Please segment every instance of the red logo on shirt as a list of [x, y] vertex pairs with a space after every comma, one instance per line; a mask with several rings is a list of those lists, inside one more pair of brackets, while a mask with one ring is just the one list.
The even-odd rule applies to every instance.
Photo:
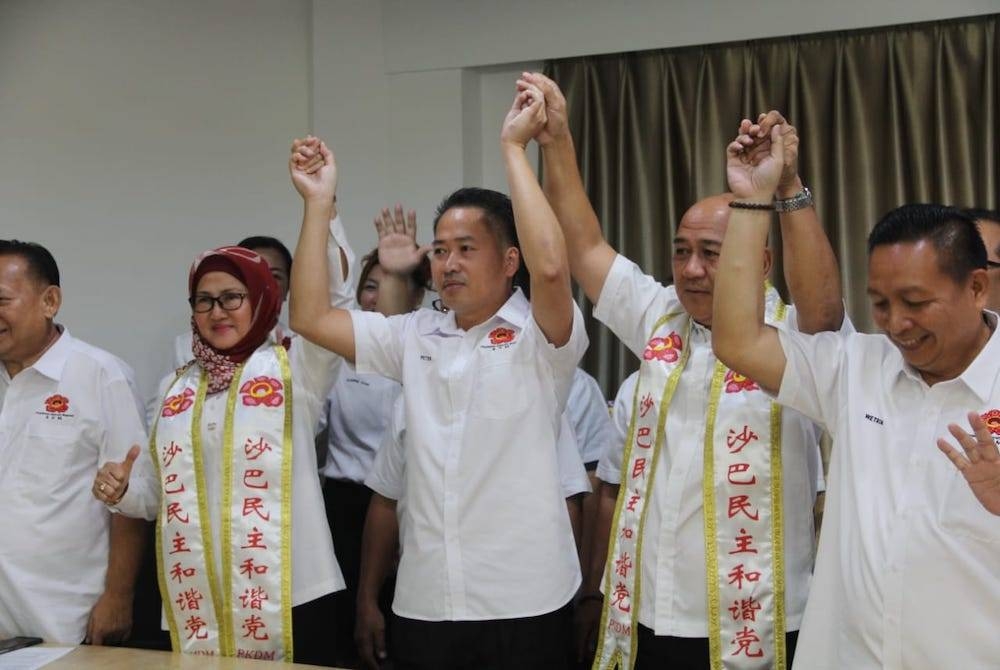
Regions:
[[45, 411], [51, 413], [64, 414], [69, 408], [69, 398], [59, 394], [55, 394], [45, 399]]
[[648, 342], [643, 354], [644, 360], [658, 360], [670, 363], [675, 362], [679, 357], [679, 353], [683, 348], [682, 341], [679, 335], [673, 330], [670, 334], [663, 338], [655, 337]]
[[760, 387], [752, 380], [745, 376], [737, 372], [729, 370], [724, 379], [726, 393], [737, 393], [743, 391], [750, 391], [759, 390]]
[[515, 331], [511, 329], [502, 327], [497, 327], [489, 333], [490, 344], [494, 345], [507, 344], [513, 342], [516, 336]]
[[1000, 409], [992, 409], [981, 415], [981, 417], [990, 433], [997, 436], [1000, 436]]
[[280, 392], [284, 387], [279, 380], [265, 376], [259, 376], [244, 383], [240, 390], [244, 406], [258, 406], [262, 404], [269, 407], [279, 407], [283, 402], [283, 396]]
[[175, 416], [182, 413], [192, 406], [194, 401], [191, 398], [195, 395], [193, 390], [186, 387], [182, 393], [167, 397], [164, 401], [161, 416], [167, 418]]

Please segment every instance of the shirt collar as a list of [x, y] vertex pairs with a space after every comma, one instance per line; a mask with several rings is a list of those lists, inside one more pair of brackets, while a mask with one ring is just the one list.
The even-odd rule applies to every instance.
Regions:
[[998, 314], [990, 311], [984, 311], [984, 318], [993, 331], [986, 344], [973, 361], [959, 377], [983, 402], [987, 402], [990, 398], [1000, 372], [998, 364], [1000, 360], [1000, 328], [998, 328]]
[[[519, 287], [516, 287], [512, 294], [496, 313], [482, 324], [477, 325], [472, 330], [488, 325], [498, 319], [502, 320], [520, 329], [524, 328], [530, 315], [530, 304]], [[426, 335], [462, 336], [466, 332], [456, 325], [454, 312], [449, 312], [438, 315], [440, 317], [429, 322], [421, 334]]]
[[56, 326], [61, 332], [60, 336], [31, 367], [37, 372], [55, 381], [59, 381], [72, 349], [72, 338], [66, 328], [57, 324]]
[[[982, 315], [993, 331], [987, 342], [973, 361], [955, 380], [960, 380], [984, 402], [989, 401], [1000, 370], [996, 364], [1000, 357], [1000, 327], [998, 327], [999, 314], [985, 309]], [[906, 377], [926, 385], [921, 375], [904, 361], [902, 355], [895, 346], [891, 344], [894, 352], [893, 366], [897, 368], [897, 381]]]

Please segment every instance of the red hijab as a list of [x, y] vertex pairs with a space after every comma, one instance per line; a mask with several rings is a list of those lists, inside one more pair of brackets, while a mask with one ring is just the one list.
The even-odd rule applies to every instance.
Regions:
[[278, 286], [265, 259], [253, 251], [238, 246], [229, 246], [206, 251], [199, 255], [192, 264], [189, 275], [189, 295], [193, 297], [199, 281], [207, 273], [217, 271], [229, 274], [246, 286], [252, 311], [251, 329], [233, 347], [223, 350], [217, 349], [206, 342], [199, 333], [192, 315], [193, 351], [195, 358], [209, 376], [208, 392], [213, 393], [226, 389], [232, 381], [237, 366], [242, 363], [267, 340], [270, 332], [276, 326], [281, 306], [281, 299]]

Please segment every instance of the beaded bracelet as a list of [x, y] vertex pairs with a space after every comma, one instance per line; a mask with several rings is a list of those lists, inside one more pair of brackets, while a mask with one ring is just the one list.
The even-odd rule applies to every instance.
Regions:
[[737, 201], [732, 201], [727, 204], [731, 208], [753, 210], [774, 210], [775, 208], [774, 203], [760, 203]]

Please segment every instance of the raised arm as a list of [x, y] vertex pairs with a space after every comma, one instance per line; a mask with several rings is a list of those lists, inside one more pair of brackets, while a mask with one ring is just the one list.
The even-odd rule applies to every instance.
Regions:
[[374, 221], [378, 236], [378, 252], [379, 266], [384, 270], [384, 277], [379, 287], [377, 305], [379, 311], [387, 316], [409, 312], [411, 308], [411, 277], [432, 247], [428, 245], [420, 247], [416, 242], [416, 212], [410, 209], [405, 216], [402, 206], [397, 204], [393, 212], [384, 207]]
[[592, 302], [596, 303], [617, 253], [604, 238], [599, 221], [586, 194], [579, 171], [575, 149], [567, 122], [567, 111], [565, 98], [555, 82], [539, 73], [524, 73], [518, 83], [519, 89], [526, 90], [528, 85], [537, 87], [544, 93], [547, 115], [546, 124], [535, 137], [541, 148], [543, 164], [543, 190], [556, 215], [565, 237], [572, 275]]
[[[807, 206], [787, 212], [779, 212], [783, 253], [784, 276], [797, 312], [798, 330], [808, 333], [840, 329], [844, 316], [842, 294], [838, 265], [830, 243], [821, 225], [815, 208], [810, 202]], [[756, 124], [744, 118], [739, 133], [757, 139], [755, 152], [770, 153], [770, 129], [779, 124], [784, 140], [783, 170], [776, 192], [776, 198], [786, 201], [798, 197], [805, 197], [804, 187], [798, 173], [799, 136], [795, 127], [789, 124], [779, 112], [773, 110], [759, 116]]]
[[516, 94], [514, 102], [505, 120], [501, 133], [501, 145], [512, 202], [516, 229], [524, 261], [530, 274], [532, 311], [534, 319], [550, 343], [560, 347], [569, 341], [573, 323], [573, 303], [566, 247], [562, 231], [529, 163], [525, 150], [526, 144], [545, 124], [545, 105], [543, 93], [533, 85]]
[[303, 222], [292, 268], [289, 312], [291, 329], [309, 341], [335, 352], [353, 363], [355, 356], [354, 332], [349, 311], [331, 306], [328, 284], [328, 262], [326, 254], [330, 219], [335, 215], [336, 167], [332, 152], [318, 138], [308, 137], [293, 142], [289, 164], [289, 170], [293, 184], [302, 197], [304, 204]]
[[[712, 331], [713, 349], [720, 360], [730, 368], [748, 376], [773, 394], [779, 389], [786, 363], [786, 359], [775, 329], [765, 325], [763, 303], [764, 266], [761, 262], [765, 249], [770, 226], [772, 201], [783, 169], [784, 141], [781, 124], [771, 128], [770, 152], [763, 155], [753, 153], [753, 140], [743, 133], [727, 147], [727, 178], [735, 198], [722, 248], [715, 279]], [[738, 205], [757, 205], [765, 209], [745, 209]]]

